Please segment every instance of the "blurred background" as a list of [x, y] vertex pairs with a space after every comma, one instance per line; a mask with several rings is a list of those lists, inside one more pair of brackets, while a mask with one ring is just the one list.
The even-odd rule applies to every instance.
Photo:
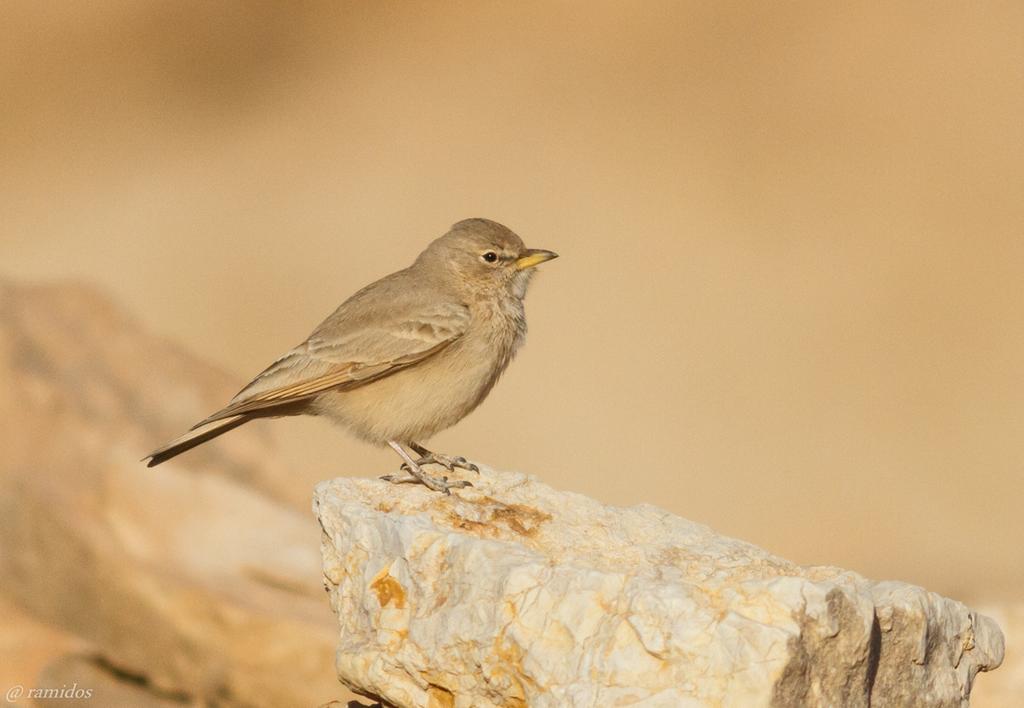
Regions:
[[[77, 327], [91, 316], [113, 318], [96, 342], [135, 326], [147, 345], [121, 343], [110, 376], [132, 369], [130, 390], [153, 390], [121, 411], [132, 422], [162, 415], [159, 425], [120, 438], [118, 489], [150, 474], [133, 461], [212, 410], [364, 284], [408, 264], [429, 241], [466, 216], [494, 218], [562, 258], [541, 268], [528, 297], [529, 341], [485, 405], [430, 446], [622, 505], [650, 502], [803, 564], [839, 565], [874, 578], [914, 582], [992, 613], [1008, 635], [1006, 666], [977, 680], [976, 705], [1000, 705], [1024, 685], [1024, 484], [1024, 3], [448, 2], [219, 3], [106, 0], [101, 3], [4, 2], [0, 14], [0, 279], [9, 284], [7, 325], [35, 328], [47, 301], [64, 314], [38, 333], [88, 361]], [[305, 522], [312, 485], [326, 477], [393, 472], [397, 459], [314, 419], [253, 423], [180, 460], [198, 468], [237, 448], [265, 449], [277, 466], [256, 484]], [[39, 606], [12, 582], [5, 594], [0, 649], [6, 684], [21, 683], [71, 646], [104, 639]], [[75, 469], [31, 460], [63, 433], [50, 412], [5, 441], [24, 445], [18, 474]], [[204, 398], [178, 395], [200, 375], [160, 366], [159, 346], [210, 364]], [[25, 556], [8, 573], [47, 573], [47, 562]], [[85, 365], [67, 372], [59, 395], [76, 396]], [[215, 565], [223, 552], [207, 546], [188, 567]], [[163, 487], [152, 511], [174, 514]], [[318, 531], [308, 535], [315, 586]], [[173, 680], [152, 679], [173, 700]], [[20, 504], [10, 483], [0, 494]]]

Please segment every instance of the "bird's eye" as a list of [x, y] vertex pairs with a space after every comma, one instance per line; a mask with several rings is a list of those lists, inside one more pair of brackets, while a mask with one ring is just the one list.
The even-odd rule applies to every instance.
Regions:
[[489, 263], [493, 263], [497, 261], [498, 257], [496, 253], [492, 251], [487, 251], [481, 256], [485, 261]]

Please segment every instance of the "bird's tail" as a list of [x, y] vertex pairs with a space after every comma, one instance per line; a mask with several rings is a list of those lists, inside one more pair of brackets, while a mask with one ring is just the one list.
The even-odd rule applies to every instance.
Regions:
[[186, 433], [149, 454], [142, 461], [148, 460], [147, 467], [152, 467], [159, 464], [239, 426], [251, 419], [248, 415], [238, 415], [232, 417], [219, 420], [201, 426]]

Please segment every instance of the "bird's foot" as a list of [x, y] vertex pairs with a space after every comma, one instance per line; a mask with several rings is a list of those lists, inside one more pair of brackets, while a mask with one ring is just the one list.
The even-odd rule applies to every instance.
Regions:
[[[417, 465], [422, 466], [428, 464], [437, 464], [442, 466], [450, 472], [457, 468], [479, 473], [479, 467], [475, 464], [468, 461], [465, 457], [459, 456], [451, 456], [433, 452], [419, 444], [411, 442], [410, 447], [421, 457], [415, 461]], [[403, 464], [402, 469], [408, 469], [408, 464]]]
[[[398, 484], [405, 483], [420, 483], [435, 491], [450, 495], [451, 489], [462, 488], [472, 486], [470, 482], [462, 480], [449, 481], [447, 476], [437, 477], [427, 474], [420, 465], [434, 462], [444, 465], [450, 472], [455, 466], [462, 466], [455, 463], [457, 459], [461, 459], [462, 463], [468, 465], [465, 460], [460, 458], [448, 458], [444, 456], [436, 456], [428, 450], [416, 444], [409, 445], [417, 453], [423, 457], [419, 460], [415, 460], [395, 441], [387, 441], [405, 462], [400, 469], [409, 475], [385, 475], [380, 479]], [[439, 457], [445, 459], [449, 464], [442, 462]]]

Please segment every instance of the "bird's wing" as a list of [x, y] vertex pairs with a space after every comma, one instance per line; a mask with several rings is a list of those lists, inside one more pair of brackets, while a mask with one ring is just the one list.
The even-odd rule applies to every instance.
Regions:
[[469, 310], [461, 304], [447, 303], [439, 305], [424, 306], [403, 314], [362, 318], [362, 322], [340, 321], [328, 327], [321, 325], [307, 341], [282, 356], [238, 393], [226, 407], [197, 424], [194, 429], [220, 419], [300, 402], [332, 389], [349, 390], [412, 366], [438, 353], [464, 335], [469, 323]]

